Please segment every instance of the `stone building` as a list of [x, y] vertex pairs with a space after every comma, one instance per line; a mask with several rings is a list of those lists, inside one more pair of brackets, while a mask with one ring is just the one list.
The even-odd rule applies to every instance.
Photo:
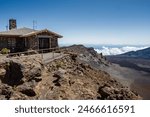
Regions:
[[58, 47], [58, 39], [61, 38], [62, 38], [62, 36], [54, 32], [50, 31], [46, 29], [40, 30], [36, 30], [24, 27], [25, 28], [18, 28], [17, 30], [16, 20], [12, 19], [10, 20], [9, 21], [9, 30], [7, 31], [0, 32], [0, 51], [2, 48], [6, 48], [10, 49], [10, 52], [19, 52], [26, 51], [30, 49], [35, 50], [41, 49], [54, 48]]

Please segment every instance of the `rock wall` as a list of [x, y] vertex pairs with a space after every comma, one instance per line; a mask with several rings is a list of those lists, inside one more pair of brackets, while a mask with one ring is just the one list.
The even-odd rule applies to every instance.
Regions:
[[[1, 64], [0, 69], [0, 84], [1, 86], [0, 91], [1, 89], [0, 97], [3, 97], [0, 99], [29, 99], [34, 97], [32, 96], [36, 96], [36, 92], [34, 91], [34, 87], [36, 86], [38, 82], [42, 80], [41, 76], [42, 74], [42, 68], [43, 66], [40, 59], [36, 57], [32, 57], [28, 56], [29, 57], [22, 57], [6, 59], [6, 60], [2, 62], [4, 63], [0, 63]], [[5, 93], [2, 92], [5, 90]]]

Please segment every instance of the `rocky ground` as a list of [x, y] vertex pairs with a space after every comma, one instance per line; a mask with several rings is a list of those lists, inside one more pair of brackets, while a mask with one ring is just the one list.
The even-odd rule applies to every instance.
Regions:
[[10, 58], [0, 61], [0, 99], [9, 99], [13, 100], [20, 99], [42, 99], [46, 100], [51, 99], [59, 99], [63, 100], [74, 99], [81, 99], [79, 100], [88, 99], [98, 99], [102, 100], [109, 99], [125, 99], [123, 100], [132, 99], [142, 99], [138, 94], [134, 92], [129, 90], [129, 88], [125, 87], [117, 81], [111, 77], [108, 73], [98, 68], [102, 68], [102, 66], [109, 66], [109, 62], [103, 56], [96, 53], [93, 48], [86, 48], [81, 45], [76, 45], [62, 49], [65, 54], [63, 57], [50, 62], [45, 65], [42, 63], [40, 58], [36, 57], [22, 57]]

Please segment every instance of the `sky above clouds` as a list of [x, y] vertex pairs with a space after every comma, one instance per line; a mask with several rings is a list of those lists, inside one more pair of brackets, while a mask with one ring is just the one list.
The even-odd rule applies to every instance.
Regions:
[[33, 20], [37, 21], [37, 29], [42, 29], [47, 28], [60, 34], [64, 36], [64, 38], [60, 40], [60, 44], [80, 44], [78, 43], [85, 44], [113, 44], [118, 45], [116, 44], [135, 45], [150, 45], [150, 0], [0, 0], [0, 31], [6, 30], [6, 25], [8, 25], [8, 21], [11, 17], [17, 19], [17, 27], [28, 27], [33, 28]]

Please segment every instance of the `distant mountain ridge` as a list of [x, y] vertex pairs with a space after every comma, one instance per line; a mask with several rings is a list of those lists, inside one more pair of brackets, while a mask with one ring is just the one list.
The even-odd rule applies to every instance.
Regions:
[[116, 56], [120, 57], [127, 57], [138, 58], [142, 58], [149, 59], [150, 57], [150, 47], [148, 47], [148, 48], [136, 51], [132, 51], [122, 54]]

